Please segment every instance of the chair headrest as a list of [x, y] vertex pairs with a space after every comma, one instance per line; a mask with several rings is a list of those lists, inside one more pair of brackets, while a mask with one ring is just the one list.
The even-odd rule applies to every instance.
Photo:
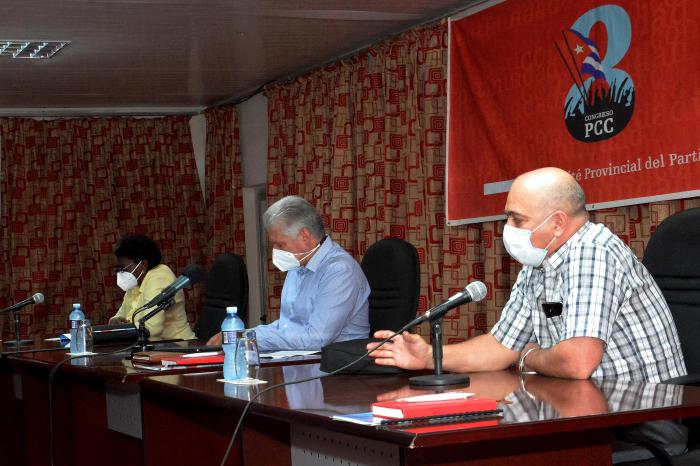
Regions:
[[245, 265], [241, 257], [235, 254], [227, 253], [222, 253], [215, 258], [209, 272], [206, 287], [206, 296], [214, 295], [235, 296], [239, 293], [240, 283], [240, 279], [244, 279], [247, 283], [247, 274]]
[[650, 240], [645, 251], [643, 262], [653, 276], [694, 277], [700, 276], [700, 269], [697, 264], [700, 257], [700, 208], [694, 208], [673, 215], [667, 218], [657, 227]]

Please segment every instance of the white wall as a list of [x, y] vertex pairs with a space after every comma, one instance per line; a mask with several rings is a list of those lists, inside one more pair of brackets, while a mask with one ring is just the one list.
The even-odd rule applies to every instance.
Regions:
[[[264, 232], [262, 232], [260, 218], [265, 208], [265, 188], [267, 180], [267, 157], [268, 137], [267, 98], [260, 94], [237, 106], [239, 122], [244, 209], [246, 262], [249, 281], [248, 328], [260, 324], [260, 316], [266, 313], [266, 284], [265, 268], [267, 249]], [[203, 194], [205, 194], [206, 133], [206, 119], [203, 113], [192, 117], [189, 122], [194, 154]]]
[[237, 106], [239, 122], [241, 155], [242, 161], [243, 186], [265, 185], [267, 181], [267, 158], [268, 136], [267, 99], [264, 95], [259, 94]]
[[261, 224], [261, 217], [265, 207], [265, 187], [267, 179], [267, 158], [268, 136], [267, 98], [260, 93], [237, 106], [239, 122], [243, 190], [246, 254], [246, 263], [249, 281], [249, 308], [247, 325], [250, 327], [260, 323], [260, 316], [266, 313], [267, 292], [265, 287], [266, 279], [265, 267], [267, 251], [267, 246]]
[[203, 199], [206, 194], [205, 185], [205, 169], [206, 135], [206, 119], [204, 113], [192, 116], [189, 122], [192, 143], [194, 155], [203, 196]]
[[[267, 157], [268, 135], [267, 99], [263, 94], [258, 94], [237, 106], [239, 122], [240, 142], [243, 186], [247, 187], [261, 185], [265, 185], [267, 181]], [[192, 138], [192, 142], [195, 159], [203, 193], [205, 192], [205, 161], [206, 139], [206, 119], [203, 113], [192, 116], [189, 123]]]

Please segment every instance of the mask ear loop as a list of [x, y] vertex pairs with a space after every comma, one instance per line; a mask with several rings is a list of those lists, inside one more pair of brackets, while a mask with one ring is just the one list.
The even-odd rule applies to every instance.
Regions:
[[548, 251], [549, 253], [549, 248], [555, 240], [556, 238], [556, 234], [552, 239], [547, 245], [544, 249]]
[[[144, 271], [143, 271], [138, 275], [140, 276], [136, 277], [137, 281], [138, 283], [138, 281], [141, 277], [143, 275]], [[142, 260], [140, 261], [139, 262], [134, 269], [134, 270], [144, 261]], [[132, 273], [133, 275], [133, 270]]]
[[[545, 224], [556, 212], [557, 211], [554, 211], [542, 221], [542, 223], [532, 230], [530, 238], [531, 236], [532, 238], [532, 234]], [[552, 239], [543, 249], [549, 252], [549, 248], [553, 243], [556, 239], [556, 235], [554, 235]], [[530, 239], [530, 244], [532, 244], [532, 242]]]
[[303, 258], [297, 260], [300, 262], [301, 262], [307, 258], [317, 250], [321, 245], [320, 241], [318, 244], [318, 245], [311, 250], [307, 252]]
[[554, 211], [548, 215], [539, 225], [532, 230], [532, 234], [533, 233], [543, 226], [556, 212], [557, 211]]

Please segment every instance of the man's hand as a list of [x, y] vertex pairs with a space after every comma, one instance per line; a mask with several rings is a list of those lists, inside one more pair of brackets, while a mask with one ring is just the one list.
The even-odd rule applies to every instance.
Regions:
[[[395, 337], [389, 342], [385, 343], [381, 348], [369, 355], [375, 358], [375, 363], [379, 365], [391, 365], [406, 369], [416, 370], [432, 368], [432, 347], [419, 335], [406, 332]], [[391, 331], [386, 330], [375, 332], [374, 337], [384, 339], [395, 333]], [[380, 343], [371, 343], [367, 345], [367, 350], [372, 350]]]
[[211, 337], [207, 342], [207, 346], [217, 346], [222, 345], [222, 333], [220, 332]]
[[111, 318], [110, 318], [108, 322], [109, 325], [113, 325], [126, 324], [130, 322], [126, 319], [120, 316], [115, 316]]

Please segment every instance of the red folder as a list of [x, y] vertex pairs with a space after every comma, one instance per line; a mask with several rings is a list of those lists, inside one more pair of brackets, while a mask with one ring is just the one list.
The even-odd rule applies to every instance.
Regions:
[[422, 402], [396, 401], [377, 402], [372, 404], [372, 414], [375, 416], [394, 419], [402, 419], [445, 415], [484, 411], [492, 411], [497, 409], [497, 401], [490, 399], [482, 399], [472, 397], [463, 399]]
[[500, 421], [496, 419], [474, 421], [463, 423], [454, 423], [438, 424], [426, 426], [406, 428], [400, 427], [401, 431], [419, 434], [424, 433], [429, 433], [449, 431], [472, 429], [484, 427], [491, 427], [498, 426]]
[[192, 357], [175, 356], [171, 357], [164, 357], [161, 359], [162, 365], [167, 366], [180, 365], [190, 365], [213, 364], [223, 364], [224, 360], [224, 354], [218, 354], [216, 355], [212, 355]]

